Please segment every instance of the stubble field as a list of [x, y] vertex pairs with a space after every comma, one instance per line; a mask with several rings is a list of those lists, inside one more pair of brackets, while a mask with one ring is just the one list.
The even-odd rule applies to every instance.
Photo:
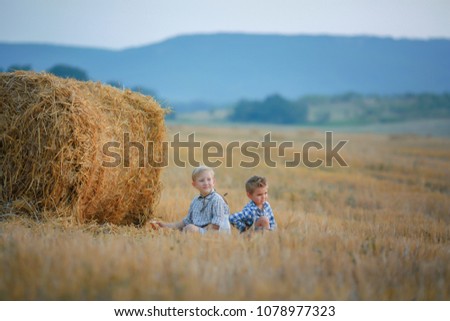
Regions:
[[[217, 141], [225, 148], [231, 142], [262, 141], [268, 131], [277, 143], [292, 141], [296, 148], [286, 149], [285, 157], [271, 156], [278, 166], [271, 168], [262, 162], [254, 168], [239, 167], [239, 162], [251, 160], [234, 148], [232, 168], [216, 167], [217, 190], [226, 196], [232, 213], [238, 211], [247, 203], [244, 187], [245, 179], [256, 174], [266, 176], [269, 181], [269, 199], [279, 226], [277, 231], [250, 235], [240, 235], [235, 229], [231, 236], [183, 234], [177, 231], [154, 231], [148, 226], [141, 228], [90, 224], [80, 225], [61, 219], [38, 220], [7, 212], [0, 215], [0, 299], [5, 300], [450, 300], [450, 139], [402, 135], [350, 134], [334, 134], [334, 146], [340, 139], [349, 141], [339, 152], [349, 167], [342, 167], [334, 161], [332, 167], [309, 168], [302, 164], [291, 169], [283, 166], [308, 140], [324, 144], [325, 132], [311, 130], [253, 127], [201, 127], [174, 125], [169, 128], [168, 141], [179, 131], [182, 141], [192, 132], [200, 142]], [[157, 218], [167, 221], [177, 221], [183, 218], [196, 191], [190, 184], [191, 166], [181, 168], [174, 165], [171, 149], [169, 165], [162, 173], [163, 190], [157, 210]], [[311, 148], [310, 160], [325, 159], [324, 151]], [[202, 148], [195, 153], [196, 160], [202, 161]], [[263, 159], [263, 149], [253, 150]], [[187, 159], [187, 150], [181, 150], [181, 157]]]

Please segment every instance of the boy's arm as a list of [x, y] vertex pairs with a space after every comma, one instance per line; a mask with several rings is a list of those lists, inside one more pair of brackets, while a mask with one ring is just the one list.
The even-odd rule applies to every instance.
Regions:
[[246, 226], [243, 222], [243, 214], [242, 212], [238, 212], [231, 215], [230, 214], [229, 220], [231, 224], [232, 225], [236, 227], [240, 232], [243, 232], [245, 230]]
[[221, 198], [217, 198], [212, 205], [211, 209], [213, 213], [211, 221], [211, 224], [207, 226], [210, 229], [219, 230], [221, 226], [224, 226], [227, 222], [224, 221], [228, 219], [227, 216], [228, 212], [229, 213], [228, 205]]
[[230, 216], [229, 220], [231, 224], [238, 228], [241, 233], [248, 229], [253, 223], [254, 217], [252, 216], [254, 216], [252, 212], [248, 207], [249, 206], [245, 206], [242, 211], [231, 215]]
[[270, 204], [268, 204], [268, 208], [269, 228], [270, 230], [274, 230], [278, 227], [277, 226], [272, 209], [270, 206]]
[[184, 219], [182, 221], [178, 222], [168, 223], [160, 222], [156, 222], [157, 225], [163, 228], [179, 229], [179, 230], [183, 229], [186, 225], [191, 224], [192, 202], [189, 208], [188, 213]]
[[182, 221], [178, 222], [168, 223], [160, 222], [156, 222], [156, 224], [163, 228], [179, 229], [181, 230], [185, 225], [186, 224]]

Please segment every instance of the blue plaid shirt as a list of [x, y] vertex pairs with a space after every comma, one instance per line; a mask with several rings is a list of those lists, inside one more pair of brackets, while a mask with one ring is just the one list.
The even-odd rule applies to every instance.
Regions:
[[230, 232], [229, 215], [229, 208], [222, 196], [213, 190], [211, 193], [203, 197], [201, 195], [194, 198], [191, 203], [187, 216], [183, 219], [184, 225], [192, 224], [202, 228], [210, 224], [214, 224], [219, 226], [220, 231]]
[[232, 225], [239, 229], [240, 232], [243, 232], [249, 228], [253, 226], [257, 219], [263, 216], [268, 217], [270, 225], [270, 230], [275, 230], [277, 226], [275, 220], [274, 215], [269, 203], [265, 202], [263, 205], [263, 209], [259, 209], [253, 201], [250, 201], [243, 209], [241, 212], [238, 212], [231, 215], [230, 216], [229, 220]]

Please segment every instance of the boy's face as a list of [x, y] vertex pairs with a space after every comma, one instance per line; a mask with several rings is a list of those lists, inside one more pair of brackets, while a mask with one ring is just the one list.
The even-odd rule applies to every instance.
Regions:
[[215, 182], [214, 174], [208, 171], [205, 171], [197, 176], [195, 180], [191, 184], [197, 189], [198, 189], [201, 194], [201, 195], [205, 196], [209, 194], [212, 190], [214, 188]]
[[263, 186], [265, 187], [259, 187], [254, 190], [253, 193], [247, 193], [247, 196], [259, 207], [261, 207], [268, 199], [268, 186]]

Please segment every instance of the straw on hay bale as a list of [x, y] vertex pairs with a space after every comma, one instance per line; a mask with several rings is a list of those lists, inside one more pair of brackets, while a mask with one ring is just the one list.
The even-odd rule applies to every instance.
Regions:
[[[29, 72], [9, 73], [0, 73], [1, 134], [0, 145], [0, 182], [2, 207], [19, 212], [27, 211], [39, 215], [44, 212], [53, 215], [75, 218], [78, 222], [96, 221], [118, 224], [142, 224], [152, 216], [160, 194], [160, 168], [149, 164], [147, 156], [159, 162], [166, 156], [161, 144], [165, 136], [164, 111], [153, 98], [129, 91], [124, 91], [98, 83], [77, 81], [73, 79], [62, 79], [49, 74]], [[124, 156], [124, 133], [129, 133], [129, 141], [142, 143], [147, 153], [143, 168], [139, 148], [130, 148], [129, 167], [124, 166], [123, 162], [117, 167], [105, 167], [104, 162], [112, 162], [111, 156], [104, 153], [104, 143], [116, 142], [114, 147], [108, 150]], [[147, 147], [149, 142], [155, 143], [150, 151]]]

